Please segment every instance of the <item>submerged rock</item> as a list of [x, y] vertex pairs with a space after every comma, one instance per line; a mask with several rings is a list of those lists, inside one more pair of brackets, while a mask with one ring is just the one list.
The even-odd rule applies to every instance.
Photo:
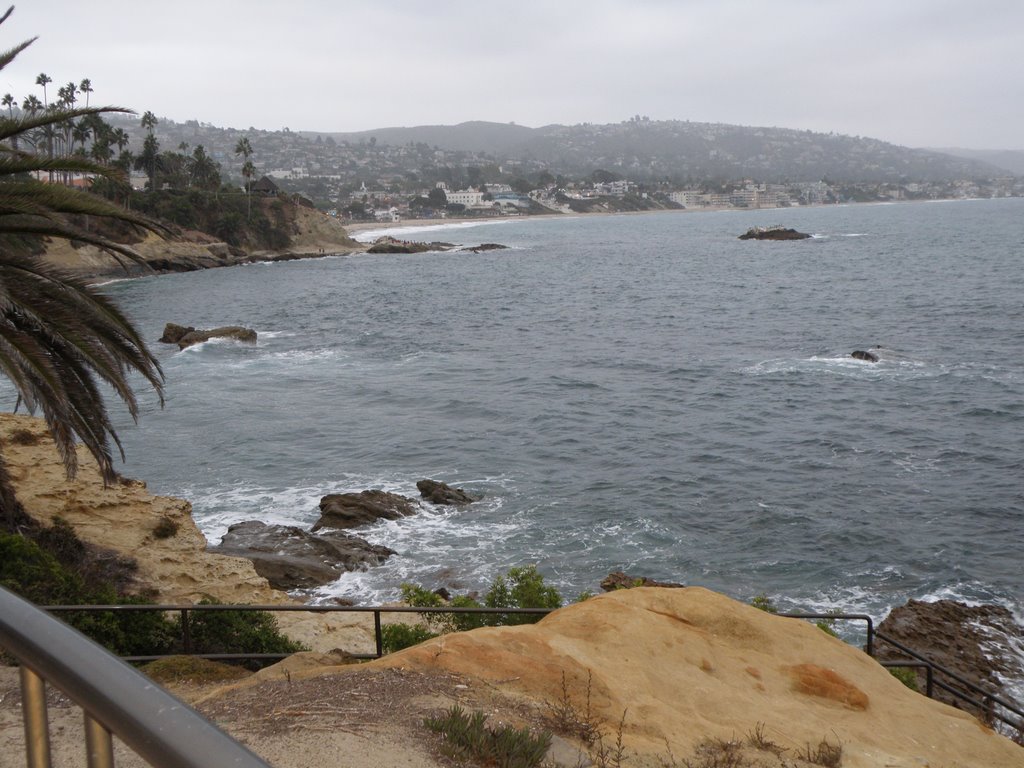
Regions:
[[379, 519], [393, 520], [415, 514], [417, 510], [416, 502], [408, 497], [379, 490], [367, 490], [357, 493], [330, 494], [323, 497], [319, 505], [321, 516], [312, 528], [313, 533], [322, 528], [352, 528], [374, 522]]
[[354, 535], [338, 532], [315, 535], [295, 526], [269, 525], [259, 521], [247, 521], [230, 526], [220, 545], [209, 550], [220, 554], [243, 557], [252, 561], [257, 573], [268, 581], [273, 588], [285, 590], [311, 588], [334, 581], [343, 573], [383, 564], [395, 552], [387, 547], [372, 544]]
[[426, 479], [417, 482], [417, 488], [423, 498], [435, 504], [442, 505], [465, 505], [479, 500], [479, 498], [471, 495], [460, 488], [453, 488], [445, 483]]
[[739, 236], [739, 239], [744, 240], [754, 239], [761, 240], [798, 240], [811, 238], [810, 234], [800, 232], [791, 228], [786, 228], [779, 226], [774, 226], [770, 227], [754, 227], [750, 229], [745, 233]]
[[486, 251], [508, 249], [508, 246], [495, 243], [482, 243], [481, 245], [465, 249], [470, 252], [478, 253]]

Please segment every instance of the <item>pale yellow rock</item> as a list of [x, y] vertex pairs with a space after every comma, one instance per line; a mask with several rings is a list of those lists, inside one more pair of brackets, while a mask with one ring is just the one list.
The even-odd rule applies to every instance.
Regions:
[[793, 751], [827, 738], [843, 745], [843, 767], [903, 766], [1017, 768], [1024, 766], [1024, 750], [966, 714], [909, 690], [866, 654], [803, 621], [774, 616], [702, 588], [673, 589], [639, 588], [606, 594], [555, 612], [536, 625], [484, 629], [439, 638], [372, 663], [373, 667], [439, 668], [480, 678], [536, 701], [559, 702], [563, 671], [580, 701], [591, 675], [592, 702], [605, 724], [617, 724], [625, 713], [624, 740], [629, 749], [653, 759], [666, 753], [666, 743], [674, 755], [688, 755], [704, 738], [741, 739], [762, 722], [770, 739]]

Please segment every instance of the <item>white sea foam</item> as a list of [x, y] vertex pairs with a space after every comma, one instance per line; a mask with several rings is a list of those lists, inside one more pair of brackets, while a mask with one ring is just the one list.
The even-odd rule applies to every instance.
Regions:
[[427, 232], [434, 232], [450, 230], [458, 230], [512, 223], [512, 219], [502, 219], [500, 220], [471, 221], [444, 223], [418, 226], [403, 226], [387, 227], [379, 229], [365, 230], [354, 234], [352, 238], [359, 242], [371, 242], [381, 237], [388, 236], [399, 238], [409, 235], [414, 235]]

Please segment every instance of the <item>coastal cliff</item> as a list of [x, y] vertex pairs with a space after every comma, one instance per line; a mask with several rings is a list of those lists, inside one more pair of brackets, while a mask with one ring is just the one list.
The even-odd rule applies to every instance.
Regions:
[[299, 205], [289, 205], [287, 222], [289, 245], [277, 250], [235, 247], [209, 234], [193, 230], [176, 230], [164, 239], [150, 232], [140, 240], [128, 243], [142, 258], [147, 266], [131, 264], [127, 269], [114, 257], [94, 246], [55, 239], [47, 243], [42, 259], [79, 277], [88, 279], [119, 278], [146, 274], [148, 269], [157, 272], [181, 272], [265, 261], [280, 261], [361, 252], [367, 247], [351, 239], [340, 221], [315, 209]]

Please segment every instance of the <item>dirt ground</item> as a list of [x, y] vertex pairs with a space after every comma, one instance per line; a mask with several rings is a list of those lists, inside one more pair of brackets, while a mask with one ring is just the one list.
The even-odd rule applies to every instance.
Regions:
[[[350, 768], [439, 768], [455, 764], [440, 752], [440, 739], [423, 726], [424, 717], [439, 714], [454, 704], [488, 713], [490, 722], [543, 727], [546, 713], [497, 691], [487, 684], [446, 673], [386, 669], [344, 673], [301, 680], [273, 679], [252, 684], [252, 678], [236, 689], [210, 697], [223, 683], [199, 685], [183, 682], [165, 686], [276, 768], [308, 768], [312, 766], [346, 766]], [[84, 765], [84, 741], [81, 709], [57, 690], [48, 689], [49, 715], [54, 768], [68, 768]], [[26, 765], [18, 674], [16, 668], [0, 667], [0, 768], [20, 768]], [[134, 768], [148, 765], [115, 739], [115, 761], [119, 768]], [[576, 754], [567, 743], [557, 745], [569, 754], [574, 765]]]

